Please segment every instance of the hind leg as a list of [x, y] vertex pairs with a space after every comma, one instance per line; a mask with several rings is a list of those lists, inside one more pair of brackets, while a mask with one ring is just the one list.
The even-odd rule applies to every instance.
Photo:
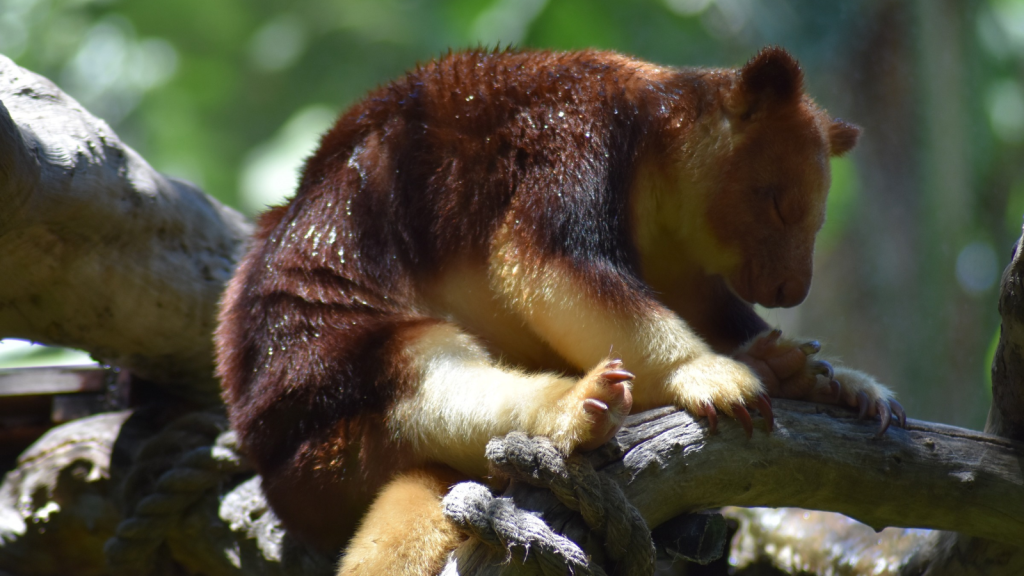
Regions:
[[550, 437], [563, 451], [594, 448], [607, 441], [618, 430], [631, 405], [629, 382], [633, 375], [623, 370], [621, 361], [605, 360], [580, 379], [551, 373], [526, 373], [496, 362], [477, 340], [451, 323], [438, 323], [411, 328], [398, 335], [394, 364], [401, 391], [386, 420], [393, 437], [410, 449], [419, 462], [437, 463], [429, 467], [419, 467], [398, 476], [380, 491], [346, 550], [339, 573], [344, 576], [387, 574], [409, 575], [436, 574], [442, 567], [448, 553], [461, 541], [461, 535], [442, 515], [440, 501], [452, 483], [463, 477], [483, 477], [488, 469], [483, 450], [490, 439], [514, 430]]
[[422, 460], [443, 463], [471, 476], [480, 477], [488, 472], [483, 450], [491, 438], [516, 430], [548, 437], [566, 453], [578, 448], [589, 449], [606, 442], [620, 427], [632, 404], [629, 382], [633, 376], [624, 370], [621, 362], [605, 359], [581, 379], [547, 372], [527, 373], [496, 362], [476, 339], [452, 324], [441, 323], [403, 335], [403, 354], [400, 360], [408, 387], [388, 416], [388, 425], [392, 432]]
[[387, 484], [378, 495], [363, 519], [340, 563], [339, 576], [425, 576], [440, 573], [448, 554], [463, 540], [461, 533], [443, 517], [441, 501], [451, 485], [462, 478], [450, 470], [438, 467], [416, 469], [400, 475]]

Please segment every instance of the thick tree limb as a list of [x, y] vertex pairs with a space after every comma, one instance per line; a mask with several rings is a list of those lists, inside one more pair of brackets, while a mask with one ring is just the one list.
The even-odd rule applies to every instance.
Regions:
[[[1024, 446], [1001, 438], [947, 426], [911, 421], [909, 430], [891, 429], [880, 438], [875, 438], [876, 424], [857, 421], [847, 411], [837, 410], [821, 415], [813, 405], [777, 400], [776, 430], [772, 435], [758, 434], [745, 442], [736, 426], [718, 436], [707, 437], [702, 423], [694, 423], [686, 413], [633, 426], [624, 440], [625, 456], [602, 469], [619, 480], [632, 503], [640, 508], [650, 524], [657, 524], [683, 511], [722, 506], [795, 506], [843, 513], [878, 529], [889, 526], [950, 529], [1007, 542], [1024, 542], [1024, 472], [1021, 468]], [[658, 481], [666, 475], [674, 481]], [[650, 477], [650, 486], [640, 483]]]
[[[974, 431], [910, 420], [908, 430], [893, 429], [876, 439], [877, 423], [858, 421], [849, 411], [796, 402], [776, 401], [776, 430], [770, 436], [757, 429], [749, 441], [735, 422], [720, 422], [720, 434], [708, 436], [705, 422], [695, 420], [686, 413], [663, 410], [634, 416], [613, 443], [592, 455], [596, 467], [615, 478], [651, 527], [682, 513], [727, 505], [780, 507], [787, 506], [840, 512], [877, 528], [896, 526], [952, 530], [1005, 543], [1024, 542], [1024, 444]], [[454, 567], [459, 574], [517, 573], [515, 565], [503, 565], [503, 556], [470, 541], [456, 555]], [[558, 504], [531, 487], [513, 484], [509, 496], [547, 517], [558, 513]]]
[[[719, 435], [708, 436], [705, 423], [669, 409], [637, 415], [611, 445], [590, 455], [592, 460], [620, 483], [629, 498], [652, 525], [684, 512], [735, 502], [744, 505], [798, 506], [841, 511], [878, 527], [887, 524], [959, 530], [1004, 542], [1017, 542], [1024, 538], [1024, 501], [1020, 462], [1024, 461], [1024, 445], [976, 432], [912, 421], [910, 430], [889, 431], [887, 438], [875, 439], [876, 423], [859, 421], [841, 410], [838, 416], [817, 412], [816, 406], [779, 401], [776, 407], [777, 430], [771, 437], [758, 430], [750, 441], [733, 421], [721, 421]], [[242, 513], [229, 507], [236, 497], [221, 492], [204, 499], [181, 519], [181, 528], [170, 534], [188, 534], [198, 526], [214, 537], [174, 537], [171, 548], [176, 561], [209, 575], [241, 574], [224, 561], [237, 549], [248, 550], [250, 567], [260, 573], [280, 573], [284, 561], [322, 567], [322, 559], [260, 555], [260, 550], [278, 551], [282, 532], [272, 515]], [[9, 542], [0, 548], [0, 567], [30, 552], [37, 538], [60, 539], [65, 526], [80, 532], [92, 510], [65, 496], [54, 511], [48, 497], [19, 504], [0, 502], [0, 514], [39, 527], [34, 531], [0, 535]], [[543, 513], [545, 520], [600, 559], [600, 548], [578, 518], [561, 507], [549, 491], [515, 483], [509, 490], [520, 506]], [[517, 565], [506, 563], [505, 553], [471, 542], [458, 551], [450, 568], [460, 574], [522, 574]], [[80, 477], [44, 467], [29, 459], [18, 470], [45, 469], [48, 478], [66, 483], [60, 494], [84, 492], [95, 475], [106, 476], [104, 461], [96, 474]], [[8, 477], [0, 494], [37, 494], [54, 489], [24, 482], [33, 475], [22, 472]], [[246, 492], [247, 509], [267, 510], [259, 491]], [[95, 530], [108, 535], [112, 529], [109, 521]], [[96, 533], [82, 542], [103, 542]], [[112, 490], [106, 498], [117, 500], [124, 497]], [[234, 494], [234, 481], [223, 483]], [[26, 454], [43, 453], [37, 446]], [[295, 574], [320, 573], [296, 569]]]
[[84, 349], [103, 362], [125, 368], [144, 378], [161, 382], [190, 381], [177, 387], [179, 392], [194, 398], [215, 400], [217, 391], [212, 374], [212, 334], [218, 297], [242, 251], [252, 228], [240, 214], [222, 205], [188, 183], [159, 174], [100, 121], [46, 79], [25, 70], [0, 55], [0, 207], [0, 335]]

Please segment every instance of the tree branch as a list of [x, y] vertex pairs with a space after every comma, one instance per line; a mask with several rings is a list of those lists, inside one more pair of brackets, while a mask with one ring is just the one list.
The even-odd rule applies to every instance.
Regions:
[[237, 212], [218, 203], [190, 184], [158, 173], [102, 123], [46, 79], [20, 68], [0, 55], [0, 207], [0, 327], [0, 335], [84, 349], [102, 362], [122, 367], [150, 380], [162, 382], [189, 381], [176, 387], [179, 393], [205, 401], [217, 401], [217, 388], [212, 375], [212, 334], [219, 295], [243, 250], [252, 226]]
[[[686, 413], [665, 409], [635, 415], [612, 443], [590, 455], [595, 467], [614, 478], [651, 527], [683, 513], [728, 505], [806, 508], [839, 512], [877, 528], [896, 526], [951, 530], [1006, 543], [1024, 542], [1024, 474], [1019, 463], [1024, 456], [1024, 445], [1000, 437], [948, 426], [910, 420], [907, 430], [895, 428], [876, 438], [877, 422], [858, 421], [848, 410], [777, 399], [775, 403], [775, 431], [770, 435], [756, 429], [752, 439], [746, 439], [741, 428], [733, 421], [720, 422], [718, 435], [708, 435], [705, 421], [696, 421]], [[459, 574], [517, 573], [517, 566], [504, 564], [504, 557], [475, 542], [468, 542], [457, 552], [453, 566]], [[513, 484], [507, 494], [523, 506], [547, 517], [559, 514], [559, 503], [528, 486]], [[585, 532], [580, 526], [569, 526], [571, 533]]]

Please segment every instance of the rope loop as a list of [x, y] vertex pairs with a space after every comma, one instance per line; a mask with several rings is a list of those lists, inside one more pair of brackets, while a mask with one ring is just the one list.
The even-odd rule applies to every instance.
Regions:
[[[497, 470], [514, 480], [550, 490], [566, 507], [579, 513], [591, 530], [602, 538], [606, 555], [615, 563], [617, 576], [650, 576], [655, 570], [655, 550], [648, 527], [639, 513], [626, 499], [618, 485], [607, 476], [597, 473], [587, 459], [577, 453], [566, 457], [545, 437], [532, 438], [521, 432], [512, 432], [504, 437], [492, 439], [485, 450], [487, 458]], [[600, 567], [590, 563], [582, 550], [568, 539], [555, 533], [534, 515], [516, 508], [510, 499], [493, 497], [486, 487], [471, 482], [457, 485], [444, 500], [445, 515], [464, 531], [494, 548], [507, 550], [510, 555], [521, 549], [523, 554], [532, 549], [539, 558], [540, 573], [547, 576], [557, 563], [557, 574], [604, 574]]]
[[152, 568], [153, 554], [163, 542], [167, 534], [179, 522], [183, 512], [230, 476], [247, 471], [249, 467], [239, 453], [236, 435], [227, 429], [227, 422], [223, 415], [209, 412], [194, 412], [177, 419], [145, 442], [125, 480], [125, 493], [131, 495], [127, 506], [130, 512], [118, 526], [114, 535], [105, 543], [104, 550], [112, 574], [136, 575], [149, 573]]

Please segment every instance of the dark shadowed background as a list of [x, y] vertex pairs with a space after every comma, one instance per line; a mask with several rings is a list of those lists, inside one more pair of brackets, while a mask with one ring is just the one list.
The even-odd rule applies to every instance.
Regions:
[[[0, 51], [27, 68], [47, 76], [100, 117], [160, 171], [196, 182], [207, 192], [251, 215], [291, 194], [300, 164], [337, 113], [371, 88], [451, 48], [512, 44], [555, 49], [605, 47], [668, 65], [738, 66], [764, 44], [781, 44], [797, 56], [805, 67], [809, 92], [830, 111], [865, 128], [859, 147], [848, 157], [834, 161], [828, 222], [819, 239], [815, 282], [809, 299], [795, 310], [767, 311], [765, 316], [788, 331], [819, 338], [831, 354], [895, 387], [910, 416], [981, 428], [990, 398], [988, 368], [998, 329], [996, 302], [999, 275], [1020, 232], [1024, 200], [1024, 0], [873, 0], [838, 2], [807, 0], [309, 0], [290, 2], [259, 0], [94, 1], [84, 0], [0, 0]], [[82, 361], [71, 353], [5, 340], [0, 346], [0, 363], [7, 366]]]

